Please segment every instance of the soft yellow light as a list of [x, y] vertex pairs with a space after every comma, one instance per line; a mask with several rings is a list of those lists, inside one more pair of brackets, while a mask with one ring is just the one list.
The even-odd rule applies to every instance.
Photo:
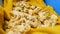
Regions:
[[34, 32], [31, 34], [47, 34], [49, 33], [38, 32]]

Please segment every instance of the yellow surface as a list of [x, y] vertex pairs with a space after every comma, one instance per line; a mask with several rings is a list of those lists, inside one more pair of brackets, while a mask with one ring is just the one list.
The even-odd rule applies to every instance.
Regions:
[[4, 11], [2, 7], [0, 5], [0, 34], [5, 34], [5, 33], [2, 28], [4, 23], [4, 12], [2, 11]]
[[60, 15], [58, 18], [58, 22], [60, 25]]
[[45, 11], [49, 11], [50, 15], [54, 14], [58, 16], [58, 15], [51, 6], [47, 6], [47, 7], [42, 10]]
[[31, 34], [47, 34], [49, 33], [38, 32], [34, 32]]
[[3, 9], [0, 5], [0, 26], [1, 28], [4, 23], [4, 14]]
[[58, 26], [45, 28], [33, 29], [31, 29], [23, 33], [26, 34], [60, 34], [60, 25]]
[[4, 31], [1, 27], [0, 30], [0, 34], [6, 34], [6, 32], [4, 32]]
[[4, 4], [5, 16], [6, 19], [10, 19], [11, 16], [10, 15], [11, 9], [12, 11], [12, 6], [13, 0], [4, 0]]

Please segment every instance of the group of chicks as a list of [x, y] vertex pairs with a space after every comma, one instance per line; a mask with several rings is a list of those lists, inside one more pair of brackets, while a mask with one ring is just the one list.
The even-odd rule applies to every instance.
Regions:
[[48, 27], [52, 27], [56, 25], [58, 17], [54, 14], [52, 15], [50, 15], [49, 10], [45, 11], [41, 8], [43, 7], [39, 7], [37, 6], [31, 5], [24, 1], [20, 1], [15, 4], [13, 2], [13, 10], [11, 12], [11, 19], [9, 21], [5, 21], [5, 27], [4, 25], [6, 33], [9, 34], [22, 34], [27, 30], [32, 29], [30, 28], [35, 28]]

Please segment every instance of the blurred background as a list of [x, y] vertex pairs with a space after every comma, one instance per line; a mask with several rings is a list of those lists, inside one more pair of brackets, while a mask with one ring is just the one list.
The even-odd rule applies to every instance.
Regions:
[[0, 5], [3, 5], [3, 0], [0, 0]]
[[53, 8], [58, 14], [60, 17], [60, 0], [45, 0], [46, 5], [48, 6], [49, 5], [53, 7]]

